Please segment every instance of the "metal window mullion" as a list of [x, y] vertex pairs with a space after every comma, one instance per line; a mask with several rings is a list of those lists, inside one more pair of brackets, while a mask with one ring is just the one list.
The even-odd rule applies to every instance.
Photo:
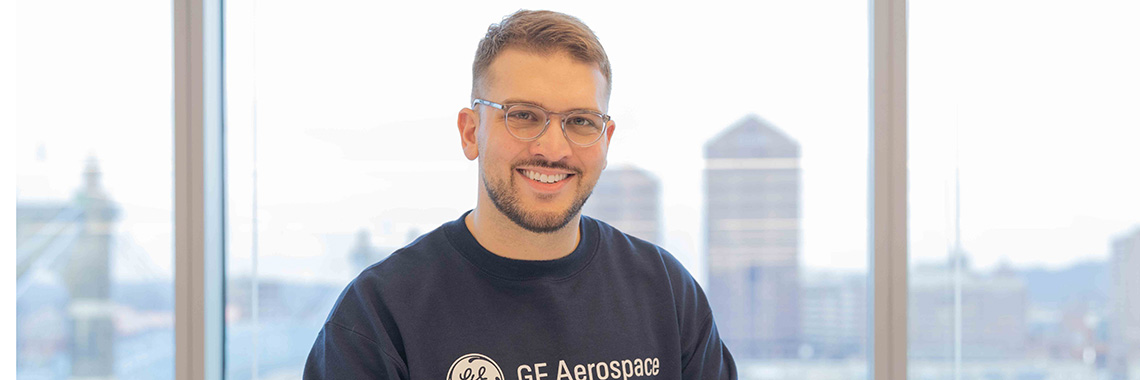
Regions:
[[221, 38], [221, 15], [220, 0], [173, 0], [174, 104], [174, 150], [175, 172], [174, 180], [175, 316], [175, 378], [179, 380], [222, 379], [223, 312], [222, 265], [224, 242], [224, 217], [222, 155]]
[[874, 275], [869, 293], [872, 332], [870, 341], [872, 356], [870, 376], [876, 380], [907, 379], [907, 309], [908, 305], [907, 270], [907, 133], [907, 0], [870, 0], [870, 82], [871, 132], [869, 193], [870, 243], [869, 267]]

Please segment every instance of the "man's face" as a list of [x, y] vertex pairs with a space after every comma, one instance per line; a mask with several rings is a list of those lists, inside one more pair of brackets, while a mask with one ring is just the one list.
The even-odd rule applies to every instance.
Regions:
[[[572, 143], [566, 139], [561, 129], [561, 116], [552, 116], [546, 132], [536, 140], [522, 141], [512, 136], [505, 126], [504, 111], [486, 106], [477, 106], [478, 126], [474, 131], [481, 179], [480, 197], [491, 201], [497, 210], [521, 227], [536, 233], [549, 233], [560, 229], [577, 216], [606, 165], [606, 155], [613, 125], [597, 143], [584, 147]], [[492, 61], [478, 93], [482, 99], [503, 104], [529, 103], [556, 113], [583, 109], [606, 113], [606, 81], [597, 66], [576, 61], [564, 52], [542, 55], [508, 48]], [[545, 181], [565, 177], [552, 183], [536, 180], [531, 176], [546, 176]], [[474, 153], [465, 142], [468, 158]]]

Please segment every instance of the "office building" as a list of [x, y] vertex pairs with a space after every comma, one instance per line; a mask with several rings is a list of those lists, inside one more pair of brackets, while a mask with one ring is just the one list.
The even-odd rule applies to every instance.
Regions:
[[[978, 272], [970, 268], [966, 255], [952, 255], [946, 263], [920, 265], [913, 270], [910, 277], [908, 347], [909, 357], [919, 361], [945, 361], [954, 359], [956, 345], [960, 339], [962, 360], [1016, 360], [1024, 357], [1028, 332], [1028, 302], [1027, 287], [1023, 279], [1009, 268], [1001, 268], [989, 273]], [[954, 260], [962, 260], [957, 266]], [[956, 321], [960, 317], [960, 326]]]
[[707, 292], [723, 338], [737, 358], [772, 359], [797, 357], [800, 344], [799, 260], [801, 227], [800, 211], [801, 187], [800, 148], [796, 141], [763, 119], [751, 114], [738, 121], [706, 143], [704, 179], [705, 205], [705, 230], [708, 276]]
[[845, 359], [862, 357], [866, 347], [867, 319], [867, 276], [862, 273], [846, 273], [827, 271], [804, 272], [801, 287], [801, 338], [803, 342], [799, 354], [802, 359]]
[[661, 190], [660, 181], [647, 171], [633, 166], [618, 166], [605, 169], [584, 208], [582, 213], [610, 224], [626, 233], [656, 244], [662, 245], [662, 225], [660, 209], [661, 201]]

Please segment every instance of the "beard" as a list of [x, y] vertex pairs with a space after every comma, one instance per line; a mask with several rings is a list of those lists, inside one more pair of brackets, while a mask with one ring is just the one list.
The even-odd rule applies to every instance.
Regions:
[[[489, 179], [485, 172], [482, 176], [485, 189], [495, 207], [517, 225], [533, 233], [553, 233], [563, 228], [579, 213], [592, 192], [593, 184], [588, 185], [583, 182], [581, 172], [575, 169], [575, 175], [578, 179], [574, 194], [575, 198], [569, 207], [561, 212], [541, 212], [524, 209], [515, 186], [516, 177], [512, 168], [512, 173], [507, 181], [494, 181]], [[517, 165], [527, 164], [574, 170], [562, 165], [543, 162], [526, 162]]]

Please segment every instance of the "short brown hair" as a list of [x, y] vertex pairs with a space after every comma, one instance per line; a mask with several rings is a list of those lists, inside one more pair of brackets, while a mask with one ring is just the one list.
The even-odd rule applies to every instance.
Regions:
[[589, 27], [575, 17], [557, 12], [541, 10], [537, 11], [521, 10], [503, 18], [500, 23], [490, 25], [485, 36], [479, 43], [473, 66], [473, 75], [472, 98], [477, 97], [476, 92], [491, 63], [500, 52], [507, 48], [520, 48], [527, 51], [542, 54], [551, 54], [562, 51], [569, 53], [573, 58], [585, 63], [596, 63], [607, 83], [606, 91], [607, 97], [612, 87], [611, 66], [605, 51], [597, 37]]

